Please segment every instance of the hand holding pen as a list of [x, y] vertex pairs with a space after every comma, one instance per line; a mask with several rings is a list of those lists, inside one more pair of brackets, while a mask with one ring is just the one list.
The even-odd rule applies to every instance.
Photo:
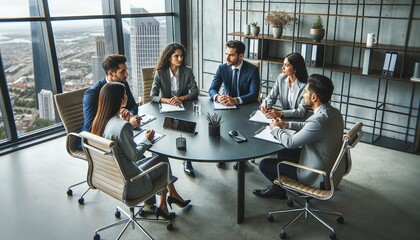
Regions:
[[182, 101], [181, 101], [180, 97], [175, 96], [173, 93], [171, 98], [170, 98], [168, 103], [172, 105], [180, 106], [178, 105], [180, 105]]

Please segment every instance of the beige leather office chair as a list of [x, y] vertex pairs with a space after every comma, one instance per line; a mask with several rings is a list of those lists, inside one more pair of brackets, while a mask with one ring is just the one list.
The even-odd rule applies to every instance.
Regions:
[[144, 67], [146, 68], [142, 68], [141, 73], [142, 71], [142, 99], [141, 104], [144, 104], [150, 102], [150, 94], [152, 86], [154, 79], [154, 75], [153, 73], [154, 67]]
[[[83, 115], [83, 96], [85, 92], [88, 88], [83, 88], [85, 89], [81, 89], [69, 92], [54, 95], [55, 104], [67, 134], [66, 143], [66, 149], [70, 156], [74, 157], [79, 159], [86, 160], [83, 150], [79, 148], [79, 140], [80, 142], [79, 133], [82, 128], [84, 120]], [[68, 196], [72, 196], [73, 194], [72, 188], [81, 184], [86, 183], [86, 181], [82, 181], [72, 185], [68, 187], [67, 194]], [[78, 200], [79, 204], [84, 205], [84, 195], [89, 191], [89, 187], [81, 196]]]
[[311, 168], [298, 164], [286, 161], [280, 162], [278, 165], [284, 164], [316, 173], [322, 175], [328, 188], [327, 190], [323, 190], [316, 188], [310, 187], [296, 180], [278, 174], [278, 178], [273, 182], [278, 185], [279, 185], [287, 191], [293, 193], [301, 198], [305, 199], [305, 205], [301, 204], [297, 200], [290, 196], [287, 203], [289, 207], [293, 207], [295, 202], [303, 207], [301, 208], [276, 211], [268, 213], [268, 221], [273, 222], [273, 214], [293, 212], [300, 212], [298, 215], [283, 227], [280, 234], [280, 238], [283, 239], [287, 238], [286, 229], [290, 226], [300, 217], [304, 214], [307, 219], [308, 213], [332, 231], [330, 235], [330, 239], [336, 239], [336, 234], [333, 228], [314, 213], [320, 213], [338, 216], [336, 220], [339, 223], [343, 223], [344, 219], [340, 212], [326, 212], [310, 208], [309, 201], [313, 198], [320, 200], [328, 200], [334, 195], [335, 191], [344, 175], [349, 173], [351, 166], [351, 160], [350, 149], [355, 147], [363, 133], [362, 130], [363, 124], [358, 121], [353, 127], [343, 138], [342, 148], [330, 172], [329, 173], [316, 169]]
[[[80, 135], [83, 142], [83, 146], [88, 162], [88, 169], [87, 182], [92, 189], [97, 189], [118, 200], [126, 204], [130, 209], [131, 215], [118, 206], [115, 213], [115, 218], [121, 218], [121, 211], [126, 217], [126, 218], [100, 228], [95, 231], [94, 240], [100, 240], [99, 232], [112, 227], [125, 223], [125, 225], [116, 239], [121, 237], [129, 225], [136, 226], [150, 239], [153, 239], [140, 224], [138, 220], [143, 220], [167, 223], [167, 229], [172, 231], [173, 227], [171, 221], [141, 218], [144, 205], [138, 205], [164, 189], [165, 189], [169, 181], [169, 169], [167, 174], [157, 179], [152, 182], [153, 190], [144, 196], [134, 199], [126, 199], [126, 195], [128, 183], [147, 176], [148, 173], [162, 167], [169, 168], [169, 164], [165, 163], [160, 163], [132, 178], [128, 178], [121, 165], [121, 161], [116, 153], [118, 150], [117, 145], [112, 141], [88, 132], [82, 132]], [[135, 207], [139, 207], [139, 211], [135, 211]]]

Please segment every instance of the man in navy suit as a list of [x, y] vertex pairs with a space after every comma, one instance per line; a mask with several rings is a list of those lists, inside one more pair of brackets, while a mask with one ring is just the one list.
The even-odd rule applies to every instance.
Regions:
[[[260, 88], [260, 80], [258, 68], [254, 65], [244, 60], [243, 60], [245, 49], [245, 45], [241, 41], [235, 40], [231, 40], [226, 43], [226, 63], [219, 66], [210, 87], [209, 92], [210, 97], [215, 101], [227, 105], [237, 105], [257, 101]], [[219, 92], [222, 82], [224, 87], [223, 93], [221, 96]]]
[[105, 56], [102, 66], [107, 76], [101, 80], [85, 92], [83, 99], [83, 109], [84, 123], [82, 131], [91, 131], [93, 121], [96, 115], [98, 103], [99, 95], [101, 88], [108, 82], [120, 82], [124, 84], [126, 88], [126, 93], [128, 97], [128, 101], [126, 107], [120, 111], [120, 117], [130, 122], [134, 127], [140, 124], [141, 119], [138, 115], [138, 106], [135, 101], [133, 95], [130, 90], [129, 86], [126, 80], [128, 73], [126, 63], [126, 58], [124, 55], [120, 55], [114, 54], [114, 55]]
[[[226, 43], [226, 63], [219, 65], [209, 90], [209, 95], [212, 100], [228, 106], [244, 104], [256, 101], [258, 97], [260, 88], [260, 80], [258, 68], [254, 65], [244, 60], [243, 60], [245, 49], [245, 45], [241, 41], [235, 40], [231, 40]], [[222, 83], [224, 87], [223, 93], [221, 96], [219, 92]], [[224, 162], [219, 162], [216, 166], [221, 167]], [[235, 170], [237, 168], [235, 163], [234, 168]]]

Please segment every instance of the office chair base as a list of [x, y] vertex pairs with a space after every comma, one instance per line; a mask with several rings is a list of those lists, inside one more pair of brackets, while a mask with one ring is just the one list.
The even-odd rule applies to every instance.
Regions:
[[[73, 192], [71, 188], [72, 188], [76, 186], [86, 183], [88, 181], [84, 180], [86, 181], [79, 182], [68, 187], [67, 194], [69, 196], [73, 196]], [[78, 202], [80, 205], [84, 205], [84, 195], [92, 188], [88, 187], [83, 193], [79, 199], [78, 198]]]
[[173, 229], [173, 225], [171, 221], [169, 220], [153, 219], [138, 217], [141, 216], [141, 212], [143, 211], [144, 205], [142, 205], [137, 207], [139, 207], [139, 211], [135, 212], [134, 208], [130, 208], [131, 214], [128, 213], [118, 206], [114, 215], [115, 215], [116, 218], [120, 218], [122, 212], [126, 217], [126, 218], [100, 228], [95, 231], [95, 234], [93, 238], [95, 240], [99, 240], [102, 238], [99, 234], [99, 232], [110, 228], [119, 225], [126, 223], [116, 239], [119, 240], [129, 225], [131, 224], [133, 229], [136, 227], [140, 229], [149, 239], [153, 239], [151, 235], [138, 223], [138, 220], [156, 222], [162, 222], [167, 223], [167, 227], [168, 231]]
[[274, 219], [273, 215], [276, 214], [294, 212], [300, 212], [297, 216], [287, 223], [282, 229], [280, 235], [279, 235], [281, 239], [285, 239], [287, 238], [287, 234], [285, 230], [289, 227], [298, 219], [303, 215], [304, 215], [306, 219], [308, 217], [308, 213], [321, 223], [326, 227], [331, 230], [332, 233], [329, 235], [330, 239], [335, 240], [336, 238], [336, 234], [334, 229], [317, 215], [316, 213], [320, 214], [318, 213], [324, 214], [333, 215], [337, 216], [337, 222], [341, 224], [345, 221], [344, 220], [343, 216], [338, 212], [332, 212], [322, 211], [315, 209], [311, 209], [309, 206], [309, 202], [310, 198], [304, 199], [306, 200], [305, 205], [302, 204], [291, 197], [289, 197], [288, 202], [288, 206], [293, 206], [293, 202], [295, 202], [302, 206], [302, 208], [282, 210], [270, 212], [268, 213], [267, 220], [271, 223]]

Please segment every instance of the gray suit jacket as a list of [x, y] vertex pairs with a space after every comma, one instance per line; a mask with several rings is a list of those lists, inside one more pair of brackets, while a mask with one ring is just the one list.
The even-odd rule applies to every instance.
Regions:
[[[105, 128], [103, 135], [103, 137], [113, 141], [117, 143], [116, 152], [121, 160], [122, 171], [126, 173], [129, 178], [133, 177], [142, 172], [141, 167], [139, 168], [136, 163], [139, 160], [144, 159], [144, 154], [146, 150], [152, 146], [151, 142], [145, 138], [138, 146], [133, 139], [133, 131], [130, 123], [119, 118], [119, 116], [115, 116], [110, 119]], [[148, 175], [145, 176], [133, 182], [128, 181], [127, 199], [131, 199], [143, 196], [153, 190], [152, 181]]]
[[[304, 122], [290, 122], [289, 128], [298, 131], [292, 136], [279, 128], [272, 129], [272, 134], [279, 139], [286, 148], [297, 148], [302, 146], [302, 150], [299, 159], [299, 164], [324, 171], [329, 173], [340, 151], [343, 137], [343, 119], [340, 111], [329, 104], [324, 104], [315, 110], [314, 114]], [[312, 173], [302, 170], [298, 170], [297, 174], [300, 181], [310, 186], [318, 188], [323, 180], [319, 174]], [[345, 163], [341, 166], [345, 167]]]
[[270, 92], [264, 100], [262, 104], [270, 108], [276, 103], [278, 98], [280, 107], [284, 112], [284, 118], [303, 118], [307, 109], [304, 103], [303, 95], [306, 84], [298, 81], [294, 82], [297, 84], [298, 90], [293, 93], [292, 100], [292, 106], [288, 109], [288, 89], [289, 81], [287, 76], [280, 74], [277, 78]]
[[[161, 98], [172, 98], [171, 89], [171, 84], [169, 68], [164, 68], [166, 69], [161, 69], [156, 71], [150, 95], [151, 101], [159, 103]], [[198, 89], [196, 81], [193, 73], [190, 67], [184, 66], [179, 67], [179, 77], [178, 96], [188, 95], [188, 100], [196, 99], [198, 96]]]

